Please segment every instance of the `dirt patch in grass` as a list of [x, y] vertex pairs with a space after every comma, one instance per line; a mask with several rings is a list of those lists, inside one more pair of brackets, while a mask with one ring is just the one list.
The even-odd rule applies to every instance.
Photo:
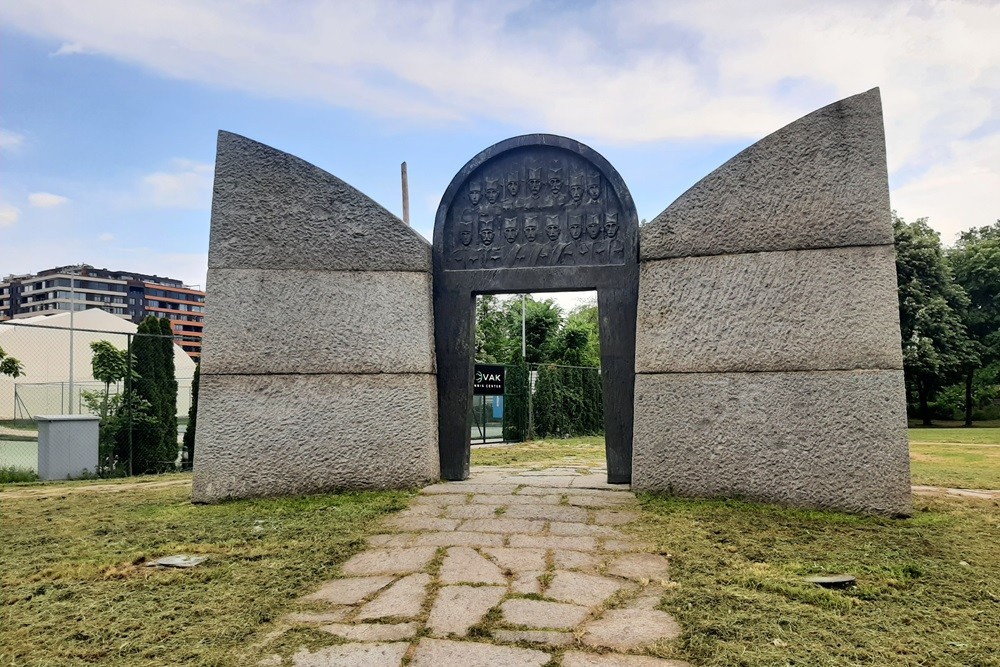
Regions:
[[[636, 529], [643, 539], [672, 555], [672, 578], [677, 584], [668, 589], [661, 608], [676, 615], [685, 632], [678, 646], [662, 650], [661, 657], [684, 658], [701, 667], [732, 665], [770, 667], [774, 665], [908, 665], [975, 666], [1000, 665], [996, 650], [1000, 629], [1000, 552], [996, 548], [997, 527], [1000, 523], [1000, 502], [929, 498], [915, 498], [915, 515], [905, 520], [865, 517], [829, 512], [794, 510], [734, 501], [703, 501], [645, 496], [640, 499], [645, 512]], [[847, 573], [858, 577], [855, 589], [829, 590], [801, 581], [805, 575]]]
[[[352, 493], [277, 500], [239, 501], [210, 506], [191, 505], [188, 484], [121, 484], [118, 493], [83, 492], [29, 497], [0, 493], [0, 664], [61, 666], [95, 664], [112, 666], [207, 665], [220, 666], [254, 664], [258, 658], [244, 653], [275, 618], [289, 610], [293, 600], [333, 575], [337, 565], [364, 546], [364, 540], [386, 513], [403, 508], [410, 494], [398, 492]], [[189, 571], [145, 567], [148, 560], [179, 553], [208, 555], [208, 562]], [[72, 488], [73, 484], [49, 485], [45, 489]]]

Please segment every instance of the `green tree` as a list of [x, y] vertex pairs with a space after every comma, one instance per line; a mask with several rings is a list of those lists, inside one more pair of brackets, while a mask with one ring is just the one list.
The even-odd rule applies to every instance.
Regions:
[[0, 348], [0, 374], [7, 375], [16, 378], [24, 374], [23, 370], [23, 366], [21, 362], [15, 358], [6, 354], [2, 348]]
[[520, 357], [520, 299], [516, 299], [516, 319], [513, 304], [515, 300], [494, 295], [482, 295], [477, 298], [476, 311], [476, 360], [487, 363], [507, 363]]
[[562, 324], [562, 312], [552, 299], [537, 301], [530, 297], [526, 301], [525, 331], [526, 347], [526, 361], [530, 364], [544, 363], [548, 362], [553, 342]]
[[[176, 457], [176, 400], [171, 404], [170, 384], [166, 381], [167, 363], [162, 327], [159, 318], [150, 316], [139, 324], [132, 348], [137, 377], [132, 383], [135, 400], [133, 406], [141, 406], [142, 411], [132, 410], [132, 471], [136, 473], [159, 472], [171, 468]], [[171, 378], [173, 357], [171, 349], [169, 360]], [[171, 419], [169, 415], [173, 415], [173, 439], [171, 440]], [[172, 340], [168, 337], [165, 342], [172, 346]]]
[[129, 361], [127, 351], [117, 348], [107, 340], [99, 340], [91, 343], [92, 357], [91, 361], [93, 378], [105, 384], [105, 389], [102, 400], [97, 407], [102, 423], [106, 421], [109, 411], [110, 385], [125, 379], [129, 371]]
[[[947, 256], [956, 281], [968, 295], [969, 305], [964, 312], [964, 321], [970, 337], [977, 343], [980, 356], [980, 368], [968, 368], [965, 375], [965, 395], [964, 406], [966, 427], [972, 425], [976, 393], [988, 401], [996, 392], [997, 377], [1000, 373], [1000, 219], [994, 225], [970, 229], [962, 233], [955, 246], [948, 251]], [[990, 386], [974, 387], [977, 379]]]
[[939, 234], [929, 227], [925, 217], [908, 224], [893, 213], [893, 223], [897, 258], [896, 263], [903, 358], [908, 390], [917, 395], [918, 414], [926, 425], [932, 424], [929, 403], [937, 390], [978, 365], [974, 342], [969, 337], [961, 315], [970, 303], [967, 294], [954, 280], [942, 249]]
[[191, 389], [191, 402], [188, 414], [188, 421], [183, 438], [183, 446], [186, 453], [186, 459], [189, 466], [193, 465], [195, 449], [195, 438], [199, 388], [200, 382], [200, 363], [195, 368]]
[[176, 460], [178, 453], [177, 403], [178, 391], [174, 358], [175, 345], [170, 320], [165, 317], [159, 320], [161, 337], [159, 341], [161, 362], [158, 368], [158, 380], [160, 384], [161, 402], [161, 418], [164, 425], [164, 439], [162, 447], [165, 456], [169, 456], [168, 460], [172, 462]]

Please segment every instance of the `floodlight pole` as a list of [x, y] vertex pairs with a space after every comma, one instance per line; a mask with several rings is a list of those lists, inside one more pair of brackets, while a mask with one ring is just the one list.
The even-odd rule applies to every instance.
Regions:
[[74, 412], [73, 408], [74, 376], [74, 326], [75, 294], [74, 279], [72, 273], [70, 273], [70, 314], [69, 337], [69, 386], [68, 409], [68, 414], [72, 415]]

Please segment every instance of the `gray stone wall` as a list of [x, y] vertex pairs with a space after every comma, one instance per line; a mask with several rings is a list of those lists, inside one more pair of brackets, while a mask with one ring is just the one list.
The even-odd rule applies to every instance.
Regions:
[[640, 290], [637, 335], [633, 488], [694, 496], [732, 496], [793, 505], [901, 515], [910, 511], [909, 466], [893, 246], [880, 98], [876, 89], [819, 109], [749, 147], [686, 192], [640, 232]]
[[346, 183], [304, 161], [238, 135], [222, 132], [219, 136], [213, 202], [193, 498], [201, 503], [241, 497], [297, 494], [340, 489], [406, 488], [439, 478], [430, 245], [395, 216]]

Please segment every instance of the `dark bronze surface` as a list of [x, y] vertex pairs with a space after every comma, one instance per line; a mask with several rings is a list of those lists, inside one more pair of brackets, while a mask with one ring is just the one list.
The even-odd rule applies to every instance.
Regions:
[[627, 483], [631, 480], [636, 314], [638, 295], [638, 218], [632, 198], [620, 176], [602, 156], [583, 144], [564, 137], [536, 134], [512, 138], [490, 147], [471, 160], [452, 180], [437, 211], [434, 234], [434, 302], [439, 404], [439, 442], [442, 478], [455, 481], [469, 477], [470, 434], [469, 411], [473, 385], [475, 296], [479, 294], [591, 290], [598, 292], [608, 478], [611, 483]]

